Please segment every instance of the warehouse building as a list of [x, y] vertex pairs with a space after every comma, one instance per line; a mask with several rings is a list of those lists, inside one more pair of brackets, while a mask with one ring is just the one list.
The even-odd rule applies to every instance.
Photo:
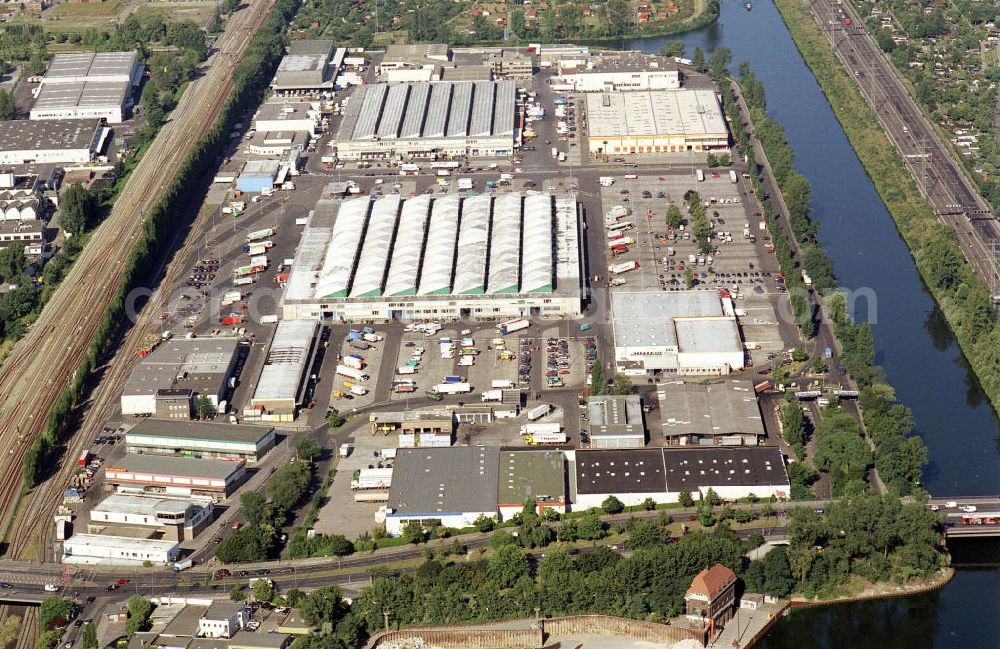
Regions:
[[274, 427], [197, 422], [144, 420], [125, 433], [125, 441], [128, 453], [231, 460], [235, 461], [242, 460], [249, 464], [257, 463], [276, 443]]
[[645, 90], [673, 90], [681, 87], [680, 73], [676, 70], [664, 69], [649, 69], [643, 66], [637, 67], [624, 65], [612, 69], [564, 67], [560, 71], [559, 75], [552, 79], [551, 85], [555, 90], [578, 92], [614, 92]]
[[258, 131], [253, 135], [248, 144], [247, 150], [251, 155], [275, 157], [284, 156], [293, 150], [300, 151], [306, 149], [309, 142], [309, 135], [303, 131], [270, 131], [262, 132]]
[[642, 154], [688, 152], [729, 151], [728, 129], [715, 93], [711, 90], [691, 89], [592, 93], [587, 95], [588, 132], [589, 152], [594, 155]]
[[327, 318], [343, 322], [430, 319], [446, 317], [492, 319], [525, 316], [575, 317], [581, 310], [581, 277], [579, 251], [579, 220], [574, 196], [512, 193], [498, 196], [421, 196], [405, 199], [393, 194], [372, 201], [367, 198], [319, 201], [302, 236], [281, 303], [285, 318]]
[[386, 84], [382, 83], [365, 85], [356, 91], [347, 108], [336, 143], [337, 155], [344, 159], [369, 159], [395, 157], [428, 158], [459, 156], [509, 156], [513, 152], [515, 132], [515, 107], [516, 85], [513, 81], [482, 81], [478, 82], [453, 82]]
[[534, 68], [533, 58], [531, 54], [521, 50], [504, 48], [500, 51], [490, 53], [487, 57], [487, 63], [495, 77], [509, 79], [532, 79]]
[[318, 344], [319, 323], [309, 320], [286, 320], [279, 321], [269, 347], [261, 374], [251, 402], [244, 411], [245, 417], [273, 421], [292, 421], [303, 402], [309, 383], [309, 372]]
[[140, 567], [148, 562], [153, 565], [163, 566], [177, 560], [180, 550], [178, 542], [174, 541], [88, 534], [76, 534], [63, 541], [63, 551], [62, 562], [66, 564]]
[[224, 399], [235, 370], [238, 354], [238, 340], [234, 338], [213, 337], [213, 338], [174, 339], [163, 342], [147, 356], [141, 359], [131, 373], [120, 399], [122, 415], [155, 415], [159, 417], [190, 419], [193, 399], [204, 395], [215, 408]]
[[714, 291], [642, 292], [616, 291], [612, 293], [611, 304], [615, 346], [615, 358], [618, 371], [629, 375], [640, 376], [652, 371], [690, 375], [725, 375], [744, 368], [745, 352], [736, 317], [725, 314], [721, 297]]
[[290, 43], [287, 53], [282, 59], [272, 81], [271, 86], [276, 93], [296, 93], [330, 91], [334, 90], [334, 82], [346, 54], [346, 48], [335, 48], [332, 40], [297, 40]]
[[392, 44], [388, 45], [380, 63], [380, 71], [399, 69], [419, 68], [429, 64], [447, 63], [449, 59], [449, 48], [447, 44], [439, 43], [416, 43], [412, 44]]
[[210, 496], [219, 501], [233, 494], [246, 476], [246, 463], [242, 461], [207, 459], [129, 453], [105, 467], [105, 482], [123, 493], [159, 493], [176, 496]]
[[131, 115], [133, 96], [141, 81], [143, 68], [137, 52], [105, 52], [101, 53], [76, 53], [56, 54], [51, 61], [38, 89], [35, 102], [30, 112], [30, 120], [99, 119], [104, 119], [109, 123], [121, 123]]
[[182, 498], [174, 496], [165, 496], [116, 493], [110, 495], [91, 509], [87, 533], [132, 536], [140, 534], [147, 538], [180, 542], [193, 539], [213, 521], [214, 501], [209, 498]]
[[589, 421], [587, 425], [591, 448], [640, 448], [646, 445], [646, 434], [640, 395], [602, 395], [587, 398], [587, 407]]
[[489, 518], [497, 515], [498, 508], [497, 493], [500, 450], [495, 447], [479, 447], [458, 446], [447, 448], [421, 449], [398, 449], [394, 465], [385, 522], [387, 534], [398, 537], [408, 522], [415, 521], [427, 526], [432, 523], [448, 527], [460, 528], [471, 526], [481, 515]]
[[68, 119], [57, 121], [36, 121], [14, 120], [0, 121], [0, 165], [51, 164], [89, 164], [102, 149], [109, 131], [97, 119]]
[[36, 190], [18, 189], [0, 190], [0, 222], [13, 221], [32, 221], [39, 218], [42, 212], [40, 195]]
[[527, 503], [533, 503], [539, 515], [543, 515], [546, 509], [550, 509], [561, 514], [567, 511], [565, 457], [561, 451], [543, 450], [512, 450], [501, 451], [498, 470], [499, 476], [497, 495], [499, 512], [501, 520], [509, 520], [516, 514], [522, 512]]
[[272, 132], [304, 132], [310, 135], [314, 134], [319, 124], [320, 116], [319, 107], [317, 103], [305, 101], [281, 100], [266, 103], [261, 106], [254, 119], [254, 127], [258, 134]]
[[677, 503], [681, 492], [688, 492], [699, 498], [712, 489], [724, 500], [735, 500], [753, 495], [763, 498], [773, 497], [784, 498], [789, 495], [789, 482], [780, 450], [776, 447], [748, 447], [683, 449], [679, 448], [602, 450], [578, 450], [574, 452], [575, 470], [571, 477], [575, 482], [576, 501], [573, 506], [579, 510], [600, 506], [612, 494], [627, 505], [639, 505], [649, 498], [658, 503]]
[[405, 448], [450, 447], [453, 441], [455, 426], [455, 419], [453, 411], [444, 409], [432, 409], [428, 410], [382, 411], [369, 414], [369, 425], [371, 434], [398, 435], [398, 447]]
[[273, 160], [251, 160], [246, 162], [236, 181], [236, 187], [240, 192], [259, 193], [266, 189], [269, 190], [274, 188], [278, 181], [280, 166], [280, 162]]
[[707, 382], [674, 381], [658, 384], [657, 389], [664, 441], [666, 445], [727, 446], [756, 446], [765, 438], [765, 431], [753, 383], [747, 379], [727, 379]]

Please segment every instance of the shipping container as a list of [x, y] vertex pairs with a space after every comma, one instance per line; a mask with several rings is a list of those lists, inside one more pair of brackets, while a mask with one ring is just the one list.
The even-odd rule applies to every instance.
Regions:
[[458, 394], [471, 392], [472, 388], [469, 383], [460, 382], [458, 383], [443, 383], [434, 385], [432, 389], [437, 392], [443, 394]]
[[496, 389], [509, 389], [514, 387], [513, 381], [506, 379], [493, 379], [491, 382], [491, 388]]
[[393, 470], [392, 468], [364, 468], [356, 471], [351, 483], [351, 490], [382, 489], [388, 489], [391, 485]]
[[503, 390], [499, 389], [491, 389], [482, 393], [481, 398], [481, 402], [501, 402], [503, 397]]
[[632, 261], [626, 261], [611, 265], [609, 268], [609, 272], [613, 274], [620, 274], [640, 268], [638, 261], [630, 260]]
[[547, 415], [551, 410], [551, 406], [548, 404], [540, 404], [528, 410], [527, 417], [529, 421], [535, 421]]
[[247, 242], [259, 241], [275, 235], [276, 229], [274, 228], [267, 228], [250, 232], [246, 236]]
[[359, 381], [367, 381], [369, 377], [362, 370], [350, 367], [343, 364], [338, 364], [336, 368], [336, 374], [339, 376], [345, 377]]
[[352, 354], [344, 357], [343, 360], [343, 364], [348, 367], [359, 370], [364, 369], [365, 365], [365, 361], [361, 356], [356, 354]]
[[[555, 423], [531, 423], [520, 426], [520, 435], [535, 435], [557, 433], [562, 430], [562, 425], [557, 422]], [[529, 410], [529, 415], [532, 413]]]
[[408, 365], [397, 367], [396, 374], [405, 375], [414, 374], [418, 371], [415, 366]]

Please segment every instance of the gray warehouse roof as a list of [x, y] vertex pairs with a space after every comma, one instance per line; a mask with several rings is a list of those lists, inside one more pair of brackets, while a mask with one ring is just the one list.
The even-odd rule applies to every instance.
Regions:
[[148, 472], [152, 474], [156, 474], [213, 479], [227, 479], [231, 476], [243, 470], [244, 462], [227, 460], [189, 458], [180, 456], [137, 454], [126, 454], [124, 457], [107, 465], [131, 472]]
[[257, 444], [273, 433], [274, 427], [225, 424], [219, 423], [176, 420], [163, 420], [147, 419], [140, 422], [126, 433], [126, 444], [131, 445], [137, 436], [147, 436], [169, 438], [178, 438], [190, 440], [202, 440], [249, 443]]
[[664, 383], [657, 386], [662, 428], [666, 436], [687, 435], [713, 436], [735, 433], [746, 433], [763, 436], [765, 432], [752, 381], [745, 379], [729, 379], [704, 383], [680, 381]]
[[383, 62], [414, 62], [419, 63], [419, 59], [434, 59], [447, 60], [449, 49], [447, 44], [437, 43], [418, 43], [416, 44], [392, 44], [387, 46], [383, 58]]
[[396, 139], [401, 137], [454, 138], [514, 135], [514, 105], [516, 85], [513, 81], [495, 82], [456, 82], [388, 84], [369, 84], [358, 90], [351, 103], [361, 106], [359, 112], [345, 118], [338, 140]]
[[576, 471], [577, 493], [584, 494], [625, 493], [662, 493], [667, 491], [663, 458], [661, 449], [651, 449], [576, 450]]
[[716, 486], [767, 486], [788, 485], [789, 481], [780, 449], [776, 447], [755, 446], [751, 447], [721, 447], [701, 449], [662, 449], [667, 475], [666, 479], [670, 492], [691, 491]]
[[273, 336], [257, 386], [253, 396], [253, 403], [280, 400], [297, 400], [302, 378], [312, 357], [312, 353], [319, 326], [317, 321], [283, 320], [279, 323]]
[[133, 70], [139, 63], [137, 52], [108, 52], [94, 53], [62, 53], [54, 55], [42, 80], [42, 84], [61, 83], [87, 78], [91, 80], [100, 80], [129, 79]]
[[714, 291], [646, 292], [634, 292], [621, 291], [612, 293], [612, 316], [616, 347], [659, 346], [676, 347], [678, 342], [674, 326], [674, 318], [690, 316], [723, 316], [719, 294]]
[[101, 127], [99, 120], [93, 119], [68, 119], [64, 120], [18, 120], [0, 121], [0, 150], [8, 151], [55, 150], [71, 150], [92, 148], [98, 138]]
[[397, 451], [389, 497], [388, 508], [392, 513], [408, 515], [421, 514], [429, 515], [468, 512], [484, 512], [496, 510], [500, 450], [495, 447], [450, 447], [446, 448], [402, 448]]
[[131, 87], [127, 80], [105, 81], [88, 81], [57, 83], [42, 83], [36, 100], [32, 107], [32, 111], [40, 111], [64, 108], [85, 107], [122, 106]]
[[641, 405], [641, 399], [639, 395], [603, 395], [588, 398], [589, 430], [590, 437], [601, 436], [613, 436], [617, 435], [630, 436], [645, 435], [645, 430]]
[[[333, 41], [323, 40], [300, 40], [291, 42], [287, 54], [282, 58], [271, 85], [279, 90], [307, 89], [333, 86], [333, 79], [340, 62], [343, 58], [343, 51], [338, 49], [334, 55]], [[329, 65], [332, 59], [334, 65]]]
[[587, 95], [588, 130], [590, 138], [629, 136], [706, 135], [726, 136], [727, 129], [719, 103], [713, 90], [683, 89], [605, 93], [592, 93]]
[[565, 460], [562, 451], [518, 451], [501, 451], [499, 463], [498, 501], [502, 505], [522, 504], [529, 499], [539, 502], [550, 501], [554, 503], [564, 502], [566, 497], [565, 478]]
[[176, 388], [189, 388], [199, 392], [216, 390], [229, 371], [237, 351], [238, 338], [213, 338], [175, 339], [162, 343], [148, 356], [140, 360], [133, 370], [123, 391], [125, 395], [155, 394], [159, 389]]

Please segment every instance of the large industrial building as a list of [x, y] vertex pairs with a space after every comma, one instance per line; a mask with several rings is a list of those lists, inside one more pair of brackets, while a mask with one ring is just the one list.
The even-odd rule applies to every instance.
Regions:
[[319, 108], [317, 104], [307, 101], [281, 100], [264, 103], [260, 108], [254, 118], [254, 127], [258, 133], [299, 131], [306, 132], [310, 135], [314, 134], [319, 123]]
[[552, 89], [576, 92], [614, 92], [644, 90], [671, 90], [681, 88], [680, 76], [678, 70], [660, 69], [638, 69], [624, 66], [614, 69], [562, 68], [559, 75], [551, 80]]
[[722, 446], [755, 446], [766, 436], [753, 383], [746, 379], [725, 379], [702, 382], [676, 381], [658, 384], [657, 392], [661, 414], [660, 421], [666, 445]]
[[642, 292], [613, 291], [611, 301], [617, 371], [630, 375], [643, 375], [653, 370], [684, 375], [725, 375], [744, 368], [745, 352], [738, 324], [729, 298], [723, 298], [715, 291]]
[[30, 120], [99, 119], [104, 119], [109, 123], [121, 123], [130, 116], [134, 92], [141, 82], [143, 67], [137, 52], [106, 52], [102, 53], [70, 53], [54, 55], [38, 89], [35, 102], [30, 111]]
[[576, 499], [573, 506], [578, 510], [599, 507], [611, 494], [627, 505], [639, 505], [648, 498], [658, 503], [677, 503], [681, 492], [689, 492], [697, 498], [706, 494], [711, 487], [722, 499], [733, 500], [748, 497], [751, 493], [761, 498], [789, 496], [789, 482], [781, 452], [777, 447], [751, 447], [684, 449], [661, 448], [608, 450], [575, 450], [575, 471], [571, 478], [575, 483]]
[[91, 509], [89, 516], [88, 533], [133, 536], [141, 535], [145, 538], [152, 538], [180, 542], [193, 539], [213, 521], [214, 500], [204, 498], [185, 498], [144, 494], [113, 493]]
[[273, 421], [292, 421], [303, 402], [305, 393], [308, 387], [309, 369], [313, 360], [318, 342], [319, 324], [314, 320], [286, 320], [279, 322], [268, 349], [264, 364], [251, 402], [244, 410], [244, 417]]
[[516, 84], [512, 81], [481, 81], [477, 82], [443, 82], [433, 83], [369, 84], [359, 88], [349, 102], [336, 143], [337, 155], [344, 159], [364, 159], [393, 157], [430, 158], [457, 156], [508, 156], [512, 154], [515, 141], [515, 108]]
[[481, 516], [489, 518], [496, 516], [498, 511], [497, 492], [500, 451], [495, 447], [457, 447], [422, 449], [398, 449], [393, 469], [393, 474], [386, 514], [386, 532], [397, 537], [408, 522], [415, 521], [425, 524], [436, 520], [442, 526], [458, 528], [470, 526]]
[[129, 453], [105, 467], [105, 482], [123, 492], [161, 493], [178, 496], [208, 495], [221, 500], [234, 492], [246, 475], [246, 464], [242, 461], [207, 459]]
[[271, 84], [276, 93], [299, 93], [319, 91], [333, 91], [334, 81], [343, 62], [346, 52], [345, 48], [334, 49], [332, 40], [298, 40], [291, 42], [286, 55], [282, 58]]
[[140, 567], [147, 563], [162, 566], [174, 561], [178, 558], [180, 550], [179, 542], [164, 540], [135, 538], [126, 536], [110, 536], [91, 534], [75, 534], [63, 542], [63, 551], [62, 562], [67, 564], [88, 565], [110, 565]]
[[0, 121], [0, 165], [51, 164], [86, 164], [91, 162], [96, 154], [103, 149], [104, 141], [109, 132], [97, 119], [69, 119], [57, 121], [32, 121], [18, 120]]
[[637, 395], [602, 395], [587, 398], [587, 408], [589, 419], [587, 426], [591, 448], [642, 448], [646, 442], [646, 433], [642, 410], [641, 397]]
[[579, 222], [575, 197], [567, 195], [509, 193], [500, 195], [417, 197], [405, 199], [393, 194], [378, 199], [320, 200], [302, 236], [282, 301], [284, 318], [331, 318], [338, 321], [433, 319], [447, 317], [492, 319], [522, 316], [575, 317], [581, 310]]
[[543, 514], [547, 508], [561, 514], [567, 511], [565, 456], [560, 450], [505, 450], [500, 452], [497, 496], [499, 512], [501, 520], [509, 520], [516, 514], [521, 512], [527, 503], [533, 503], [538, 514]]
[[216, 407], [223, 400], [237, 361], [238, 339], [215, 337], [213, 338], [173, 339], [162, 343], [136, 365], [125, 386], [120, 400], [122, 415], [151, 415], [166, 418], [190, 419], [193, 412], [194, 400], [203, 395]]
[[587, 95], [588, 132], [589, 152], [596, 155], [641, 154], [687, 152], [729, 151], [728, 129], [715, 93], [711, 90], [691, 89], [593, 93]]
[[159, 455], [169, 455], [199, 458], [234, 460], [242, 460], [249, 464], [257, 463], [275, 444], [276, 439], [274, 427], [197, 422], [163, 421], [149, 419], [141, 422], [125, 433], [125, 441], [128, 453]]

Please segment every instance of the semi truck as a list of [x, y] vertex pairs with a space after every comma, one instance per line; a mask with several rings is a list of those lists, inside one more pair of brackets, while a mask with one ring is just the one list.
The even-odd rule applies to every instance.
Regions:
[[638, 262], [634, 260], [625, 261], [609, 266], [609, 272], [613, 274], [622, 274], [639, 268], [640, 266]]
[[268, 228], [250, 232], [246, 236], [247, 242], [251, 242], [263, 240], [274, 235], [277, 230], [274, 228]]
[[493, 379], [491, 382], [491, 389], [510, 389], [514, 387], [513, 381], [508, 379]]
[[614, 183], [614, 179], [615, 178], [611, 177], [604, 176], [599, 178], [600, 185], [604, 187], [611, 187]]
[[696, 170], [696, 178], [698, 182], [704, 182], [705, 178], [704, 171], [700, 169]]
[[432, 391], [442, 394], [460, 394], [472, 392], [472, 388], [470, 384], [463, 382], [455, 382], [451, 383], [441, 383], [433, 386]]
[[505, 336], [511, 333], [526, 329], [531, 325], [527, 319], [517, 319], [502, 323], [498, 326], [498, 330], [501, 336]]
[[363, 339], [368, 342], [380, 342], [383, 340], [383, 336], [377, 334], [371, 333], [365, 333], [361, 335]]
[[614, 248], [617, 246], [625, 246], [635, 244], [635, 239], [632, 237], [626, 237], [622, 236], [622, 237], [614, 239], [609, 240], [609, 247]]
[[353, 368], [343, 364], [338, 364], [336, 368], [336, 375], [359, 381], [367, 381], [369, 377], [362, 370]]
[[410, 365], [405, 365], [396, 368], [396, 374], [403, 375], [408, 375], [417, 373], [417, 367]]
[[503, 398], [503, 389], [492, 389], [483, 392], [481, 396], [481, 402], [501, 402]]
[[391, 485], [393, 468], [372, 468], [370, 469], [360, 469], [355, 472], [351, 482], [351, 489], [357, 491], [357, 490], [380, 489], [388, 489]]
[[465, 381], [464, 377], [457, 375], [445, 375], [442, 380], [446, 383], [460, 383]]
[[546, 445], [554, 445], [565, 444], [567, 441], [567, 435], [562, 432], [549, 432], [545, 433], [534, 433], [525, 435], [523, 439], [525, 444], [529, 446]]
[[350, 389], [350, 394], [357, 396], [364, 396], [368, 394], [368, 390], [362, 386], [354, 385]]
[[364, 369], [365, 363], [363, 357], [357, 354], [352, 354], [344, 357], [343, 360], [343, 364], [348, 367], [359, 370]]
[[550, 404], [540, 404], [528, 410], [527, 417], [529, 421], [535, 421], [545, 416], [550, 412], [551, 408]]
[[734, 184], [738, 182], [738, 178], [737, 174], [735, 170], [730, 170], [729, 173], [730, 181]]
[[555, 433], [559, 433], [562, 429], [561, 423], [530, 423], [521, 426], [520, 433], [522, 436], [527, 435], [543, 435]]

